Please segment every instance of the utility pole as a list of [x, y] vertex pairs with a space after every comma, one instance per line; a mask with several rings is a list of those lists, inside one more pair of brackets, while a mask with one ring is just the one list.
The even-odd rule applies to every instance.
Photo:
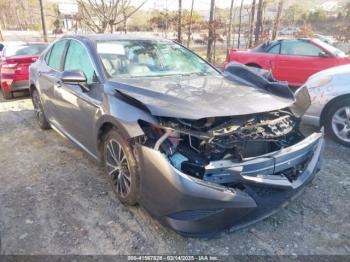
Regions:
[[212, 60], [212, 56], [213, 52], [212, 48], [214, 36], [214, 14], [215, 4], [215, 0], [211, 0], [210, 10], [209, 21], [208, 39], [207, 52], [207, 59], [211, 64]]
[[182, 0], [178, 0], [179, 7], [178, 12], [178, 34], [177, 39], [178, 43], [182, 43], [181, 31], [182, 29]]
[[47, 36], [46, 25], [43, 6], [42, 0], [39, 0], [40, 7], [41, 17], [42, 26], [43, 34], [44, 41], [46, 42], [48, 41]]
[[189, 49], [191, 38], [192, 22], [193, 18], [193, 14], [194, 0], [192, 0], [191, 6], [190, 17], [188, 32], [188, 37], [187, 46]]

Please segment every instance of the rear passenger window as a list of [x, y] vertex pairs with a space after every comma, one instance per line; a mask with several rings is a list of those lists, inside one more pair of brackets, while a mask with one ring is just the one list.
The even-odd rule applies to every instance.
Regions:
[[280, 44], [278, 44], [269, 49], [268, 53], [275, 54], [279, 54], [280, 52]]
[[52, 68], [56, 70], [60, 70], [61, 61], [65, 46], [67, 42], [67, 40], [64, 40], [57, 42], [51, 49], [48, 64], [48, 65]]

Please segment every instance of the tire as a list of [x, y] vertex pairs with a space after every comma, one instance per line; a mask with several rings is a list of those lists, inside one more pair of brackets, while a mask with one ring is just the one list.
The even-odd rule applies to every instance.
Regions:
[[50, 125], [46, 117], [43, 109], [39, 92], [38, 93], [37, 89], [33, 89], [31, 96], [32, 96], [32, 100], [34, 108], [34, 113], [38, 124], [41, 129], [45, 130], [50, 129]]
[[339, 143], [348, 147], [350, 147], [350, 98], [345, 98], [338, 101], [332, 105], [327, 111], [325, 118], [325, 123], [326, 133], [334, 140]]
[[[139, 179], [136, 162], [132, 152], [131, 148], [126, 139], [121, 136], [115, 128], [112, 128], [107, 134], [104, 139], [103, 156], [104, 165], [106, 174], [111, 184], [113, 190], [116, 195], [121, 202], [127, 205], [136, 205], [137, 203], [139, 188]], [[119, 165], [119, 169], [115, 168]], [[121, 151], [118, 151], [120, 147]]]
[[11, 92], [5, 92], [2, 88], [1, 90], [2, 94], [4, 99], [6, 100], [14, 98], [13, 97], [13, 93]]

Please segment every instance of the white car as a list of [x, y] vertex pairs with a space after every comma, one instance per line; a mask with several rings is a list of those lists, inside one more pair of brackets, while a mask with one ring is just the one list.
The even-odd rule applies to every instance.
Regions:
[[350, 147], [350, 64], [348, 65], [339, 66], [324, 70], [311, 76], [305, 84], [308, 88], [311, 99], [311, 105], [305, 114], [303, 120], [305, 123], [317, 126], [324, 126], [327, 134], [331, 136], [336, 141], [346, 146]]

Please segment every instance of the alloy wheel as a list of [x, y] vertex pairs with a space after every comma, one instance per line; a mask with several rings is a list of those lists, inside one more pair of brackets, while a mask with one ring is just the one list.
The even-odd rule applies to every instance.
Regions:
[[334, 133], [337, 137], [343, 141], [348, 142], [350, 142], [350, 106], [345, 106], [343, 107], [342, 107], [336, 111], [332, 118], [332, 128]]
[[115, 188], [117, 192], [120, 196], [125, 197], [130, 193], [131, 179], [128, 163], [126, 155], [121, 146], [116, 140], [112, 139], [108, 143], [106, 149], [106, 163], [108, 175], [112, 178]]

